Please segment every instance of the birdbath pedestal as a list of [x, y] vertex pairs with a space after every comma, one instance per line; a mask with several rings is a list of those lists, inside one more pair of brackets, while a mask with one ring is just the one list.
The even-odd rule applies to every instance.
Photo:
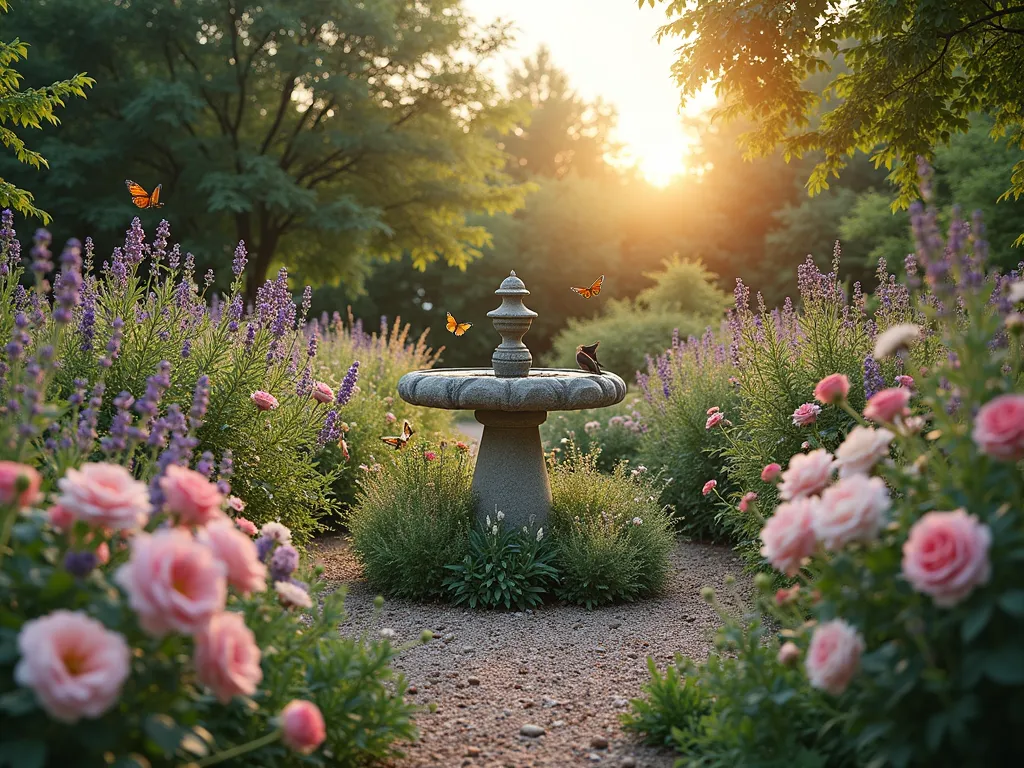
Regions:
[[622, 401], [627, 390], [622, 378], [612, 373], [596, 374], [581, 370], [532, 368], [532, 355], [522, 339], [537, 315], [522, 303], [530, 293], [513, 271], [495, 292], [503, 303], [488, 314], [503, 340], [492, 355], [492, 369], [435, 369], [412, 372], [402, 377], [397, 388], [402, 399], [413, 405], [456, 410], [471, 409], [484, 428], [472, 484], [478, 521], [501, 510], [510, 526], [544, 525], [551, 507], [551, 495], [539, 430], [549, 411], [606, 407]]

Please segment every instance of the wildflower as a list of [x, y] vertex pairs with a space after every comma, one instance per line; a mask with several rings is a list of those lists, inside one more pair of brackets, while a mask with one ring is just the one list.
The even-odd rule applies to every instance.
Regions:
[[884, 521], [883, 515], [890, 507], [889, 494], [884, 482], [879, 478], [856, 474], [841, 479], [822, 493], [819, 504], [812, 520], [812, 527], [817, 538], [826, 548], [835, 551], [854, 541], [869, 542], [875, 539]]
[[42, 709], [52, 718], [63, 723], [72, 724], [83, 718], [98, 718], [114, 707], [120, 698], [122, 687], [130, 672], [131, 650], [121, 634], [108, 630], [102, 623], [80, 612], [57, 610], [49, 614], [26, 622], [19, 631], [17, 640], [20, 657], [14, 672], [15, 682], [20, 686], [31, 690]]
[[274, 551], [270, 559], [270, 574], [273, 581], [277, 581], [288, 580], [291, 575], [297, 568], [299, 561], [299, 552], [290, 544], [281, 544]]
[[385, 419], [386, 423], [390, 424], [396, 422], [397, 418], [394, 414], [390, 412], [385, 412]]
[[980, 408], [975, 419], [971, 438], [982, 452], [997, 459], [1005, 461], [1016, 461], [1024, 457], [1024, 394], [1004, 394], [991, 400]]
[[275, 409], [279, 407], [279, 401], [271, 394], [261, 390], [257, 390], [250, 395], [250, 398], [259, 410], [264, 411]]
[[505, 514], [501, 511], [500, 510], [496, 512], [496, 520], [499, 522], [503, 521], [505, 517]]
[[886, 388], [886, 382], [880, 364], [870, 355], [865, 357], [863, 368], [863, 381], [865, 397], [870, 399], [876, 393]]
[[98, 559], [95, 553], [87, 550], [81, 551], [69, 550], [65, 555], [63, 563], [65, 570], [73, 576], [80, 578], [84, 578], [95, 568], [98, 563]]
[[782, 475], [782, 482], [779, 489], [781, 498], [785, 500], [793, 500], [813, 495], [821, 491], [830, 481], [834, 466], [833, 456], [823, 449], [818, 449], [806, 454], [798, 454], [792, 457], [788, 468]]
[[536, 541], [538, 542], [542, 541], [542, 540], [544, 536], [544, 530], [542, 527], [538, 529], [536, 536]]
[[848, 686], [850, 681], [858, 668], [861, 655], [865, 647], [864, 641], [854, 627], [841, 619], [836, 619], [819, 625], [815, 629], [808, 650], [806, 668], [809, 681], [813, 687], [835, 695], [841, 694]]
[[226, 503], [229, 508], [237, 512], [242, 512], [246, 507], [246, 502], [237, 496], [227, 496]]
[[991, 530], [974, 515], [968, 515], [964, 508], [952, 511], [928, 512], [912, 526], [907, 541], [903, 544], [902, 574], [916, 591], [930, 596], [938, 607], [952, 607], [967, 597], [975, 588], [988, 582], [992, 570], [988, 553], [992, 538]]
[[336, 398], [336, 402], [338, 406], [343, 406], [348, 403], [355, 392], [356, 383], [358, 379], [360, 362], [356, 359], [352, 364], [348, 370], [338, 390]]
[[801, 655], [801, 651], [797, 645], [791, 641], [786, 641], [779, 649], [777, 657], [777, 661], [784, 666], [793, 666], [799, 659]]
[[781, 607], [797, 599], [800, 592], [800, 585], [795, 585], [788, 588], [781, 588], [776, 591], [775, 598], [775, 604]]
[[899, 387], [903, 387], [909, 389], [913, 389], [915, 382], [912, 376], [906, 375], [899, 375], [895, 377], [895, 381]]
[[234, 520], [235, 525], [244, 533], [251, 537], [257, 534], [258, 530], [253, 522], [243, 517], [236, 517]]
[[289, 581], [282, 580], [275, 583], [274, 587], [280, 602], [285, 607], [294, 607], [304, 609], [312, 608], [312, 600], [308, 592], [301, 587]]
[[814, 390], [815, 399], [824, 404], [835, 404], [846, 399], [849, 392], [849, 380], [844, 374], [834, 373], [825, 377], [819, 381]]
[[631, 477], [636, 478], [646, 472], [647, 468], [643, 465], [639, 465], [631, 471]]
[[498, 527], [496, 524], [492, 526], [491, 531], [491, 532], [493, 536], [497, 536], [499, 531]]
[[894, 325], [877, 336], [872, 356], [876, 359], [882, 360], [892, 356], [898, 352], [905, 349], [914, 341], [920, 338], [921, 327], [911, 323]]
[[1011, 304], [1018, 304], [1024, 301], [1024, 281], [1017, 281], [1010, 284], [1007, 294], [1007, 297]]
[[290, 749], [301, 754], [309, 754], [322, 744], [326, 738], [326, 731], [323, 717], [318, 707], [311, 702], [303, 700], [292, 700], [282, 711], [279, 719], [282, 731], [282, 740]]
[[760, 552], [772, 566], [788, 576], [794, 576], [800, 568], [804, 559], [811, 556], [815, 550], [817, 544], [812, 526], [812, 520], [817, 510], [817, 499], [802, 498], [779, 506], [763, 526], [760, 536], [763, 545]]
[[714, 415], [714, 414], [719, 412], [720, 408], [717, 406], [712, 406], [706, 411], [706, 415], [709, 416]]
[[247, 263], [247, 253], [244, 241], [240, 240], [235, 250], [232, 265], [232, 271], [235, 276], [236, 277], [240, 276], [244, 270]]
[[601, 422], [597, 421], [587, 421], [584, 426], [584, 431], [588, 434], [594, 434], [599, 430], [601, 426]]
[[864, 417], [874, 422], [893, 423], [898, 416], [908, 415], [907, 406], [911, 397], [911, 392], [907, 388], [897, 387], [882, 390], [871, 396], [864, 409]]
[[254, 634], [246, 625], [242, 614], [228, 611], [217, 614], [195, 637], [194, 664], [199, 682], [206, 686], [222, 704], [227, 704], [235, 695], [252, 696], [263, 678], [261, 666], [261, 651]]
[[317, 402], [323, 404], [333, 402], [335, 394], [329, 385], [323, 382], [317, 382], [313, 384], [311, 394], [313, 399]]
[[801, 427], [810, 425], [815, 423], [821, 410], [820, 406], [812, 403], [804, 403], [795, 410], [792, 415], [792, 421], [795, 426]]
[[340, 438], [338, 444], [340, 450], [342, 454], [343, 460], [347, 462], [350, 458], [350, 455], [347, 443], [344, 438]]
[[725, 417], [723, 413], [719, 411], [709, 416], [706, 421], [706, 429], [709, 430], [716, 426], [723, 421]]
[[639, 526], [643, 524], [643, 519], [638, 516], [637, 516], [632, 519], [632, 524], [635, 526]]
[[757, 493], [753, 492], [747, 492], [741, 499], [738, 505], [739, 511], [745, 513], [749, 511], [750, 506], [758, 497]]
[[439, 455], [434, 451], [428, 450], [424, 452], [424, 458], [428, 461], [433, 461], [437, 459]]
[[782, 470], [780, 465], [776, 463], [770, 463], [763, 468], [761, 474], [761, 480], [767, 483], [770, 483], [776, 480], [779, 476]]
[[291, 531], [285, 526], [278, 522], [268, 522], [261, 527], [261, 535], [266, 537], [278, 543], [287, 544], [291, 542]]
[[717, 482], [714, 478], [705, 483], [702, 489], [702, 495], [705, 496], [709, 495], [717, 486]]

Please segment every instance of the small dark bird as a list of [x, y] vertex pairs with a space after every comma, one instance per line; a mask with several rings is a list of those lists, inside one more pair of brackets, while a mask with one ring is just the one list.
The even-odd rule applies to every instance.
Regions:
[[597, 359], [597, 348], [600, 342], [598, 341], [591, 345], [578, 345], [576, 359], [581, 368], [586, 371], [597, 374], [602, 374], [600, 363]]

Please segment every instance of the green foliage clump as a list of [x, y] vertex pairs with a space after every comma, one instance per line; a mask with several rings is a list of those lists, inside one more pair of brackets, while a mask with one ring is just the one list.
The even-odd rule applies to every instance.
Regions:
[[468, 553], [460, 563], [447, 565], [446, 569], [452, 572], [444, 581], [450, 599], [456, 604], [468, 604], [470, 608], [498, 608], [524, 610], [541, 605], [558, 581], [558, 573], [552, 565], [553, 552], [549, 538], [545, 538], [543, 528], [532, 531], [524, 526], [522, 530], [516, 530], [504, 525], [504, 515], [499, 509], [493, 522], [490, 516], [486, 516], [484, 529], [475, 528], [470, 532]]
[[706, 690], [701, 689], [697, 676], [692, 674], [692, 667], [684, 658], [677, 654], [674, 664], [669, 664], [662, 675], [652, 658], [648, 657], [647, 662], [649, 679], [642, 687], [643, 697], [631, 700], [631, 710], [622, 716], [623, 725], [628, 730], [643, 736], [645, 741], [653, 745], [670, 747], [674, 745], [673, 733], [697, 730], [701, 719], [710, 712], [712, 703]]
[[736, 370], [729, 360], [728, 351], [709, 328], [700, 339], [692, 337], [684, 341], [676, 336], [667, 352], [657, 357], [638, 378], [644, 396], [642, 410], [648, 430], [640, 445], [639, 460], [654, 471], [662, 471], [670, 481], [662, 491], [662, 502], [674, 506], [676, 525], [685, 535], [701, 539], [720, 540], [727, 538], [728, 533], [722, 525], [716, 503], [717, 496], [704, 496], [701, 491], [707, 480], [717, 480], [719, 494], [728, 495], [734, 487], [729, 475], [721, 470], [721, 452], [726, 445], [722, 430], [706, 429], [709, 409], [716, 407], [735, 416], [739, 400], [735, 376]]
[[562, 580], [557, 593], [563, 599], [590, 608], [613, 603], [636, 600], [655, 593], [662, 588], [668, 575], [669, 555], [675, 543], [670, 512], [658, 502], [659, 479], [639, 467], [630, 470], [625, 463], [620, 463], [610, 475], [599, 472], [596, 454], [585, 455], [572, 448], [569, 458], [551, 468], [552, 502], [550, 521], [551, 536], [555, 549], [555, 563]]
[[319, 458], [324, 471], [340, 467], [331, 486], [332, 500], [344, 507], [353, 503], [357, 491], [355, 467], [371, 464], [388, 449], [379, 439], [383, 436], [400, 434], [403, 421], [409, 419], [418, 437], [436, 442], [452, 433], [452, 413], [447, 410], [412, 406], [396, 396], [398, 381], [404, 373], [433, 367], [444, 348], [435, 351], [426, 345], [426, 331], [413, 341], [409, 337], [409, 326], [398, 318], [389, 326], [383, 318], [378, 332], [366, 333], [362, 322], [349, 315], [346, 322], [336, 313], [333, 318], [321, 316], [320, 323], [326, 330], [314, 362], [318, 379], [337, 389], [352, 361], [360, 362], [358, 384], [351, 398], [341, 411], [344, 446], [339, 442], [326, 445]]
[[621, 461], [635, 462], [648, 430], [644, 415], [637, 409], [641, 406], [637, 398], [631, 398], [616, 405], [605, 408], [551, 413], [540, 429], [542, 441], [547, 452], [553, 454], [557, 461], [571, 454], [565, 448], [572, 442], [582, 453], [596, 452], [598, 467], [602, 472], [612, 472]]
[[434, 451], [423, 443], [410, 441], [406, 448], [381, 462], [368, 465], [362, 471], [355, 503], [344, 518], [352, 535], [353, 550], [363, 565], [365, 577], [372, 587], [385, 595], [414, 599], [431, 599], [443, 596], [447, 565], [462, 561], [467, 552], [474, 498], [471, 489], [473, 464], [466, 450], [445, 445]]

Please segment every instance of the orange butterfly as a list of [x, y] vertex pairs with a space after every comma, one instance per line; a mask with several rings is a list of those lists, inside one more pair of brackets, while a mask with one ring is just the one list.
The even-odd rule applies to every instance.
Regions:
[[135, 182], [130, 180], [125, 180], [125, 183], [132, 197], [132, 201], [135, 206], [141, 209], [163, 207], [163, 203], [159, 202], [162, 184], [156, 186], [152, 193], [147, 193], [143, 187]]
[[408, 420], [403, 420], [402, 434], [398, 436], [381, 437], [381, 441], [397, 450], [400, 450], [406, 446], [410, 438], [414, 433], [412, 426]]
[[570, 290], [587, 299], [600, 295], [605, 276], [601, 275], [590, 287], [570, 287]]
[[446, 312], [447, 316], [446, 329], [457, 337], [461, 337], [463, 335], [472, 327], [472, 323], [458, 323], [454, 317], [450, 312]]

